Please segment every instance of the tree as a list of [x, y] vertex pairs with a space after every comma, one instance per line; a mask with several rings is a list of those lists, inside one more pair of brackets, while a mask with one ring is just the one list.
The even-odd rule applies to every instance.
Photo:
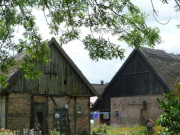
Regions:
[[177, 90], [172, 90], [166, 93], [164, 93], [162, 98], [157, 100], [160, 104], [162, 109], [163, 109], [163, 113], [160, 116], [157, 121], [157, 124], [163, 127], [163, 134], [168, 135], [178, 135], [176, 134], [180, 133], [180, 108], [180, 97], [176, 94], [180, 92], [180, 82]]
[[[158, 28], [152, 28], [147, 26], [145, 22], [146, 18], [146, 15], [140, 11], [138, 7], [132, 4], [130, 0], [0, 0], [0, 64], [1, 62], [0, 71], [0, 83], [3, 87], [7, 87], [7, 76], [9, 68], [19, 63], [19, 70], [25, 71], [25, 77], [36, 79], [42, 73], [35, 68], [35, 64], [47, 64], [49, 61], [48, 57], [49, 55], [47, 41], [43, 42], [35, 22], [35, 16], [32, 15], [32, 11], [35, 7], [43, 11], [52, 34], [59, 35], [59, 41], [61, 45], [68, 43], [70, 41], [77, 39], [82, 41], [85, 47], [89, 52], [90, 58], [94, 60], [102, 59], [123, 58], [124, 56], [124, 49], [120, 48], [120, 45], [114, 44], [108, 39], [103, 37], [101, 33], [111, 33], [111, 35], [117, 35], [119, 41], [125, 41], [129, 46], [138, 47], [145, 45], [152, 47], [161, 42]], [[25, 30], [23, 37], [17, 42], [14, 41], [14, 31], [17, 26], [22, 26]], [[25, 52], [25, 56], [21, 62], [18, 61], [11, 56], [11, 51], [15, 51], [19, 53]], [[90, 30], [89, 34], [82, 37], [80, 35], [80, 31], [83, 26]], [[95, 32], [97, 36], [93, 36]]]

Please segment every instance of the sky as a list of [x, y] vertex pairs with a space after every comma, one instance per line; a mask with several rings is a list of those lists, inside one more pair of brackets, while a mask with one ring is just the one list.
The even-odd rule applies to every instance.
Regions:
[[[151, 27], [157, 27], [160, 29], [160, 33], [163, 42], [160, 44], [155, 46], [155, 49], [159, 49], [164, 50], [169, 53], [171, 53], [180, 54], [180, 29], [177, 29], [176, 25], [179, 23], [180, 12], [176, 13], [174, 8], [173, 8], [175, 3], [172, 1], [167, 5], [162, 4], [159, 0], [154, 0], [153, 3], [155, 8], [158, 12], [158, 17], [156, 17], [159, 22], [164, 23], [168, 21], [171, 18], [170, 22], [168, 24], [164, 25], [158, 23], [153, 17], [153, 11], [150, 0], [133, 0], [133, 3], [139, 7], [141, 11], [149, 15], [148, 16], [147, 21], [147, 25]], [[121, 60], [120, 59], [106, 60], [99, 60], [98, 62], [94, 61], [91, 60], [88, 54], [88, 51], [85, 50], [83, 44], [79, 41], [73, 41], [64, 46], [63, 44], [63, 48], [65, 51], [70, 57], [81, 71], [87, 79], [88, 79], [90, 83], [99, 83], [102, 79], [105, 83], [109, 82], [120, 68], [131, 52], [132, 52], [133, 48], [129, 47], [125, 43], [121, 43], [121, 46], [126, 49], [125, 55], [125, 59]], [[42, 13], [36, 11], [35, 10], [33, 14], [35, 14], [37, 19], [37, 24], [40, 29], [40, 33], [43, 37], [44, 40], [48, 39], [50, 40], [53, 36], [49, 34], [49, 30], [43, 15]], [[117, 43], [116, 37], [111, 37], [111, 39], [115, 41]]]

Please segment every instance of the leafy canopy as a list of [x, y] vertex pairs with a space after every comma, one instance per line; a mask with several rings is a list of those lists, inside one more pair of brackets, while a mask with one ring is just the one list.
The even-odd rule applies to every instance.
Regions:
[[[124, 49], [120, 47], [120, 45], [113, 43], [102, 35], [106, 33], [118, 36], [118, 41], [125, 41], [129, 46], [138, 47], [145, 45], [152, 47], [161, 41], [159, 34], [159, 29], [148, 27], [145, 22], [147, 16], [143, 13], [142, 13], [138, 7], [132, 4], [130, 0], [0, 0], [0, 74], [0, 83], [3, 87], [7, 86], [6, 80], [9, 69], [15, 65], [19, 64], [19, 69], [25, 72], [25, 77], [36, 79], [42, 73], [35, 68], [35, 64], [47, 64], [49, 61], [49, 57], [48, 42], [43, 42], [41, 36], [38, 32], [38, 28], [35, 22], [35, 17], [32, 13], [32, 9], [36, 8], [44, 12], [44, 16], [51, 31], [51, 34], [59, 35], [59, 41], [61, 45], [65, 44], [73, 40], [80, 40], [84, 43], [85, 49], [89, 50], [89, 55], [91, 59], [96, 60], [101, 59], [124, 58]], [[18, 26], [24, 27], [25, 31], [22, 38], [17, 42], [15, 42], [16, 36], [14, 31]], [[21, 62], [11, 56], [12, 51], [15, 51], [19, 53], [25, 53], [25, 57]], [[83, 27], [88, 28], [90, 32], [87, 35], [81, 36], [81, 28]]]

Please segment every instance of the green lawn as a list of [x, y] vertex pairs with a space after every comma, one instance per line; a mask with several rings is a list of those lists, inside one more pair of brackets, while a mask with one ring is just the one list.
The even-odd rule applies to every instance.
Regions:
[[132, 128], [128, 127], [123, 127], [113, 126], [101, 125], [97, 127], [94, 127], [92, 124], [91, 133], [92, 135], [94, 131], [94, 133], [99, 133], [107, 135], [147, 135], [147, 129], [146, 127], [137, 125]]

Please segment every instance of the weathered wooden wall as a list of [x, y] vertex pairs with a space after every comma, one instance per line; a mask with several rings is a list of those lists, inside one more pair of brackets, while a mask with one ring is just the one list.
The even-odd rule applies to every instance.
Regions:
[[152, 70], [148, 63], [143, 58], [139, 53], [135, 52], [131, 58], [125, 63], [120, 71], [120, 72], [117, 73], [115, 77], [110, 84], [105, 90], [105, 92], [102, 96], [103, 100], [99, 100], [94, 109], [95, 110], [110, 111], [110, 99], [113, 97], [124, 97], [128, 96], [147, 95], [161, 95], [164, 91], [166, 89], [163, 85], [159, 79]]
[[51, 45], [50, 48], [50, 59], [51, 59], [50, 63], [46, 66], [38, 66], [38, 68], [44, 72], [44, 74], [40, 76], [40, 78], [36, 80], [27, 80], [25, 79], [23, 74], [21, 72], [17, 75], [13, 85], [8, 89], [9, 92], [24, 93], [42, 94], [61, 95], [65, 95], [80, 96], [78, 95], [84, 96], [88, 96], [92, 95], [92, 93], [87, 86], [83, 81], [81, 77], [76, 73], [74, 69], [64, 56], [64, 54], [63, 56], [55, 45]]

